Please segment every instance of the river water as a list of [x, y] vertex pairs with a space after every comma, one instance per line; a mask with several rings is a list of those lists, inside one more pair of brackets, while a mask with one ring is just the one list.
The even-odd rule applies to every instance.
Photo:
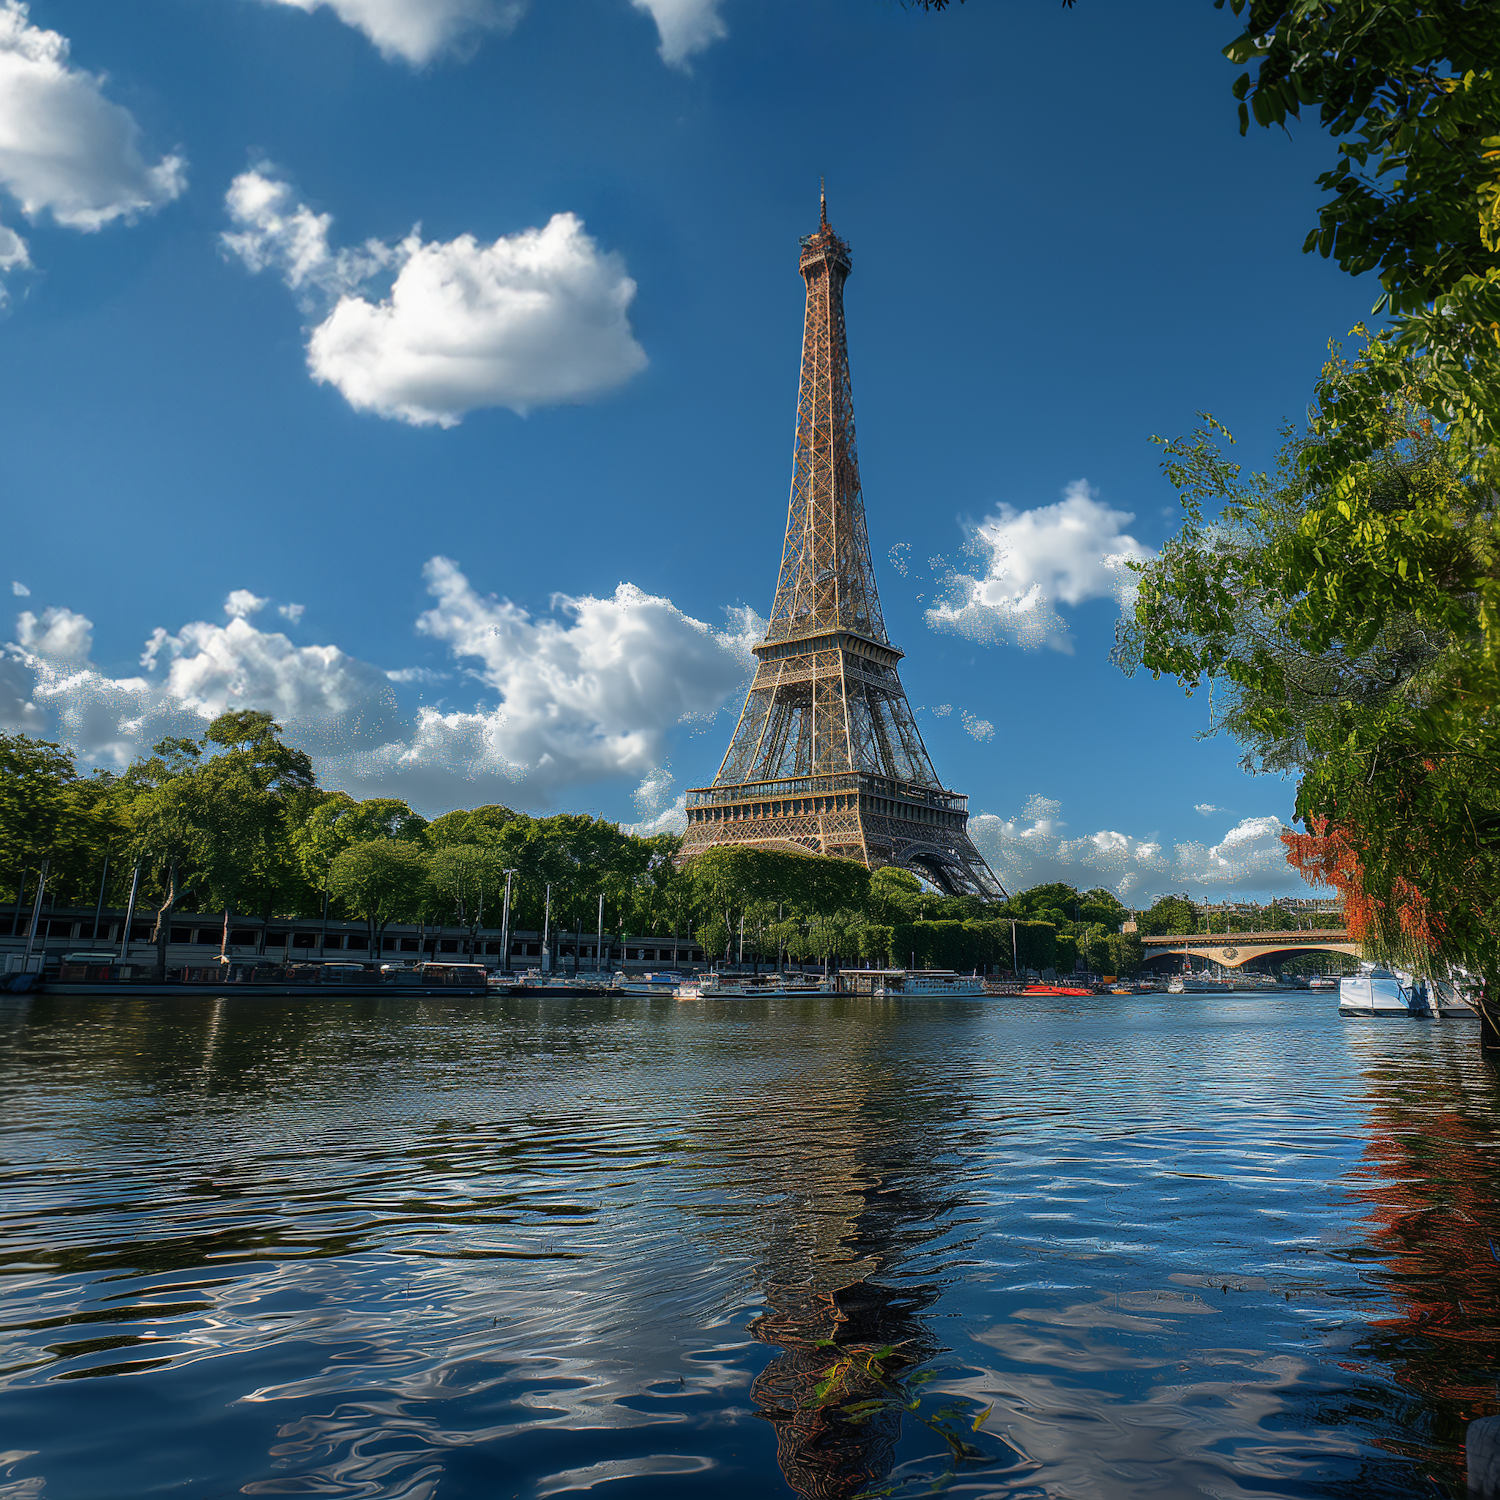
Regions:
[[279, 1495], [508, 1500], [540, 1497], [990, 1496], [1086, 1499], [1461, 1495], [1466, 1421], [1500, 1409], [1500, 1089], [1469, 1021], [1339, 1020], [1332, 997], [1303, 993], [1053, 1002], [518, 1000], [10, 999], [0, 1011], [0, 1496], [60, 1500]]

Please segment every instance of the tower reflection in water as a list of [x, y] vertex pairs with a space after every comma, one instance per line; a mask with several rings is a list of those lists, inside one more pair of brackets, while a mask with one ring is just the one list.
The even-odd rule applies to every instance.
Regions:
[[964, 1129], [949, 1092], [900, 1092], [888, 1076], [861, 1077], [856, 1065], [837, 1087], [821, 1081], [804, 1089], [784, 1085], [755, 1112], [759, 1136], [753, 1161], [742, 1161], [736, 1188], [774, 1206], [760, 1221], [759, 1281], [768, 1308], [749, 1325], [752, 1337], [780, 1351], [752, 1383], [758, 1414], [775, 1429], [778, 1464], [790, 1488], [806, 1500], [842, 1500], [898, 1492], [884, 1484], [894, 1469], [904, 1423], [948, 1473], [995, 1462], [995, 1445], [977, 1433], [986, 1409], [968, 1398], [937, 1394], [927, 1385], [936, 1372], [926, 1367], [944, 1350], [923, 1316], [939, 1300], [943, 1262], [956, 1248], [951, 1237], [965, 1196], [933, 1156], [930, 1144]]

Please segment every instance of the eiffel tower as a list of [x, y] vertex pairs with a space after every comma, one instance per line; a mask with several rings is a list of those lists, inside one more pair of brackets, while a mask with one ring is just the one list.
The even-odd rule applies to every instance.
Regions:
[[1001, 900], [1006, 894], [967, 833], [967, 798], [941, 786], [897, 675], [901, 653], [886, 634], [873, 572], [858, 470], [842, 296], [851, 265], [849, 249], [828, 224], [825, 196], [817, 232], [801, 239], [800, 271], [807, 288], [793, 477], [778, 587], [765, 639], [752, 649], [759, 662], [733, 738], [712, 785], [687, 792], [688, 825], [681, 854], [684, 861], [715, 845], [732, 844], [811, 851], [860, 861], [870, 868], [891, 865], [911, 869], [945, 892]]

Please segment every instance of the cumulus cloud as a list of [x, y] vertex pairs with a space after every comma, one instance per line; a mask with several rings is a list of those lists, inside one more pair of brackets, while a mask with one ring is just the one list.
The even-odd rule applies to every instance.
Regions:
[[1212, 804], [1203, 803], [1201, 804], [1195, 804], [1193, 810], [1203, 816], [1209, 816], [1226, 810]]
[[310, 13], [325, 6], [347, 25], [363, 32], [388, 60], [400, 59], [418, 67], [445, 53], [461, 52], [486, 32], [511, 30], [525, 8], [518, 0], [498, 4], [495, 0], [268, 0]]
[[299, 603], [289, 603], [278, 606], [277, 613], [294, 625], [299, 622], [305, 613], [306, 605]]
[[0, 647], [0, 727], [50, 732], [74, 745], [85, 763], [119, 767], [167, 734], [195, 734], [226, 709], [266, 709], [317, 757], [324, 783], [358, 792], [403, 796], [431, 810], [497, 797], [541, 810], [583, 787], [635, 787], [636, 807], [653, 832], [686, 825], [668, 764], [672, 734], [714, 715], [742, 690], [764, 627], [751, 610], [731, 611], [727, 625], [717, 629], [626, 583], [607, 598], [557, 596], [544, 616], [477, 592], [454, 562], [437, 557], [425, 569], [433, 606], [416, 621], [419, 633], [445, 645], [475, 695], [466, 705], [440, 701], [403, 715], [392, 685], [449, 683], [456, 675], [425, 668], [382, 670], [331, 645], [302, 646], [252, 621], [267, 601], [243, 589], [229, 594], [227, 624], [193, 621], [172, 632], [159, 626], [144, 644], [138, 675], [112, 676], [91, 662], [93, 627], [87, 616], [61, 606], [17, 615], [14, 640]]
[[961, 710], [961, 717], [965, 729], [975, 740], [986, 741], [993, 737], [995, 730], [994, 724], [989, 720], [977, 717], [966, 710]]
[[668, 601], [622, 583], [610, 598], [554, 596], [552, 615], [538, 618], [509, 601], [480, 595], [451, 559], [433, 558], [424, 571], [435, 605], [416, 622], [419, 632], [446, 644], [456, 658], [474, 663], [473, 673], [499, 700], [469, 709], [420, 708], [410, 737], [350, 760], [343, 773], [370, 784], [398, 781], [424, 802], [470, 795], [462, 784], [498, 777], [523, 786], [534, 801], [549, 802], [567, 789], [629, 777], [643, 782], [662, 775], [674, 727], [717, 709], [743, 684], [751, 645], [762, 633], [761, 622], [747, 613], [723, 631], [687, 616]]
[[639, 837], [653, 837], [665, 833], [681, 835], [687, 830], [686, 799], [684, 794], [678, 796], [675, 801], [655, 815], [638, 822], [621, 824], [622, 829]]
[[1152, 558], [1155, 553], [1122, 530], [1136, 517], [1105, 505], [1085, 479], [1069, 483], [1060, 502], [1024, 512], [1005, 505], [975, 528], [969, 550], [985, 561], [985, 572], [978, 576], [954, 568], [942, 582], [946, 597], [926, 611], [929, 625], [985, 641], [1008, 640], [1025, 647], [1044, 645], [1071, 655], [1074, 645], [1058, 605], [1074, 606], [1094, 598], [1117, 598], [1124, 607], [1133, 596], [1133, 576], [1124, 565], [1129, 558]]
[[660, 55], [666, 64], [687, 70], [690, 58], [726, 36], [727, 28], [720, 14], [720, 0], [631, 0], [635, 8], [652, 16], [658, 29]]
[[23, 597], [28, 597], [32, 591], [27, 586], [18, 581], [12, 581], [11, 588], [14, 596]]
[[20, 647], [28, 653], [52, 663], [81, 661], [87, 659], [92, 647], [92, 621], [66, 608], [47, 607], [39, 618], [30, 611], [24, 611], [17, 618], [17, 634]]
[[27, 611], [17, 617], [15, 638], [0, 653], [0, 717], [43, 725], [73, 746], [85, 763], [120, 767], [166, 734], [195, 734], [215, 716], [230, 709], [255, 708], [269, 711], [309, 748], [324, 754], [383, 742], [398, 727], [392, 690], [376, 670], [331, 646], [297, 648], [282, 635], [258, 630], [243, 616], [232, 617], [227, 626], [194, 621], [173, 634], [159, 627], [147, 642], [141, 660], [147, 676], [114, 677], [90, 662], [93, 624], [86, 616], [65, 608], [49, 607], [38, 617]]
[[1034, 795], [1016, 816], [1007, 819], [987, 813], [970, 818], [969, 832], [1008, 889], [1015, 890], [1053, 881], [1064, 881], [1082, 889], [1108, 887], [1130, 904], [1144, 905], [1163, 892], [1185, 890], [1202, 894], [1296, 893], [1308, 889], [1300, 875], [1287, 864], [1280, 819], [1270, 815], [1241, 819], [1214, 845], [1192, 842], [1167, 845], [1155, 834], [1142, 837], [1108, 829], [1070, 838], [1058, 802]]
[[386, 671], [385, 675], [389, 681], [402, 685], [431, 685], [450, 680], [452, 674], [421, 667], [412, 667]]
[[[575, 214], [559, 213], [540, 229], [531, 228], [486, 244], [467, 234], [448, 242], [423, 241], [417, 229], [394, 247], [372, 240], [356, 251], [331, 249], [330, 220], [297, 201], [289, 186], [264, 165], [235, 179], [225, 201], [236, 228], [221, 238], [253, 273], [275, 267], [307, 306], [318, 295], [335, 304], [309, 335], [307, 358], [314, 380], [333, 385], [353, 407], [417, 425], [453, 426], [475, 409], [502, 406], [523, 414], [533, 407], [586, 401], [626, 382], [648, 363], [627, 319], [636, 288], [617, 253], [601, 251]], [[393, 279], [383, 297], [368, 285], [383, 274]]]
[[231, 619], [241, 619], [246, 618], [264, 609], [270, 602], [269, 598], [260, 597], [245, 589], [235, 589], [230, 592], [224, 603], [224, 611]]
[[[56, 223], [84, 231], [96, 231], [113, 220], [131, 221], [176, 199], [186, 188], [185, 161], [178, 155], [166, 155], [151, 165], [141, 153], [139, 126], [128, 110], [104, 97], [104, 78], [69, 65], [69, 39], [31, 24], [24, 0], [0, 0], [0, 186], [33, 222], [47, 215]], [[14, 230], [0, 226], [0, 273], [30, 264], [27, 246]]]

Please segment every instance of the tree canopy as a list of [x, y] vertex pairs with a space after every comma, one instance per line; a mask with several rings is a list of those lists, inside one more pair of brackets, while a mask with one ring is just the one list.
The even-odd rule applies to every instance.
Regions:
[[1343, 891], [1350, 928], [1380, 956], [1435, 976], [1460, 967], [1494, 974], [1500, 967], [1500, 691], [1500, 515], [1495, 454], [1474, 450], [1424, 403], [1421, 373], [1407, 360], [1408, 382], [1385, 403], [1377, 445], [1328, 484], [1302, 457], [1323, 444], [1316, 432], [1289, 434], [1274, 473], [1245, 476], [1223, 451], [1228, 435], [1217, 423], [1166, 446], [1165, 470], [1182, 495], [1185, 525], [1156, 561], [1142, 567], [1135, 614], [1122, 628], [1116, 654], [1121, 666], [1176, 676], [1189, 692], [1208, 687], [1213, 699], [1210, 730], [1226, 729], [1244, 744], [1246, 769], [1300, 773], [1296, 813], [1310, 831], [1288, 838], [1291, 859], [1310, 877]]

